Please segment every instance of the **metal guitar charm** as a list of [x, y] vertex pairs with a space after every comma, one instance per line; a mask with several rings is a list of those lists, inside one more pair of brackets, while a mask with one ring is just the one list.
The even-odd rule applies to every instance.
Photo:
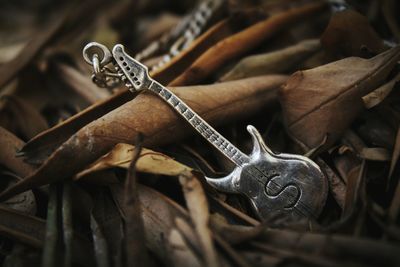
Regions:
[[[115, 45], [111, 53], [105, 46], [95, 43], [90, 43], [84, 48], [83, 53], [85, 60], [97, 70], [104, 68], [106, 64], [112, 63], [117, 73], [130, 89], [135, 92], [148, 89], [163, 99], [183, 117], [198, 132], [210, 143], [237, 166], [228, 176], [221, 178], [206, 178], [208, 183], [217, 189], [225, 192], [241, 194], [249, 199], [254, 209], [261, 219], [266, 218], [273, 213], [281, 215], [290, 220], [298, 220], [302, 218], [309, 218], [316, 219], [321, 211], [327, 195], [327, 180], [318, 165], [309, 159], [300, 155], [284, 154], [275, 154], [267, 147], [258, 131], [254, 127], [249, 125], [247, 129], [252, 137], [254, 145], [251, 154], [247, 155], [242, 152], [221, 135], [172, 92], [161, 84], [149, 77], [147, 67], [125, 53], [123, 46], [119, 44]], [[97, 57], [96, 61], [91, 60]]]

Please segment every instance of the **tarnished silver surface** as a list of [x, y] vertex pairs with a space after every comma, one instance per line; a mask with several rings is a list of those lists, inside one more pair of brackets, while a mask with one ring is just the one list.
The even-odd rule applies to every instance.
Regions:
[[[325, 202], [327, 194], [327, 179], [317, 164], [308, 158], [303, 156], [291, 154], [275, 154], [267, 147], [258, 131], [251, 124], [247, 128], [253, 140], [253, 151], [247, 156], [221, 135], [172, 92], [149, 76], [147, 67], [126, 54], [122, 45], [116, 44], [113, 49], [112, 53], [115, 70], [131, 91], [141, 91], [147, 89], [161, 97], [183, 117], [198, 132], [209, 142], [237, 166], [228, 176], [221, 178], [207, 178], [207, 182], [218, 190], [230, 193], [242, 194], [248, 198], [257, 214], [263, 219], [272, 214], [285, 216], [287, 220], [298, 220], [302, 218], [317, 218]], [[106, 49], [102, 45], [97, 48]], [[91, 43], [92, 48], [97, 43]], [[110, 52], [104, 51], [104, 56]]]

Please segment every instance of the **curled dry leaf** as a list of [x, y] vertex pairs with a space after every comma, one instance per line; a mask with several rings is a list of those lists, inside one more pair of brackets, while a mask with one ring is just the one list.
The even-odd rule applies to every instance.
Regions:
[[39, 32], [37, 32], [34, 38], [28, 43], [25, 46], [14, 59], [0, 66], [0, 87], [2, 87], [12, 79], [14, 78], [16, 74], [24, 68], [45, 46], [60, 30], [65, 22], [71, 10], [68, 11], [58, 15], [56, 19], [50, 23]]
[[47, 129], [48, 125], [46, 121], [36, 108], [33, 107], [28, 103], [21, 98], [14, 95], [3, 95], [0, 100], [0, 125], [10, 131], [19, 136], [25, 140], [29, 140], [30, 139], [39, 133]]
[[375, 161], [389, 161], [391, 160], [391, 156], [388, 150], [384, 148], [374, 147], [368, 148], [370, 147], [367, 147], [362, 149], [359, 155], [362, 158], [366, 160]]
[[390, 166], [389, 173], [389, 178], [393, 177], [392, 176], [397, 163], [400, 156], [400, 126], [397, 130], [396, 138], [395, 139], [395, 143], [393, 149]]
[[368, 109], [372, 108], [381, 103], [390, 93], [396, 84], [400, 79], [400, 73], [398, 73], [393, 79], [386, 83], [370, 93], [362, 97], [363, 103], [364, 101], [364, 106]]
[[179, 76], [170, 83], [171, 86], [182, 85], [189, 85], [198, 83], [206, 78], [230, 60], [234, 59], [253, 49], [259, 45], [264, 41], [286, 27], [297, 22], [298, 21], [317, 14], [326, 8], [326, 3], [317, 2], [305, 5], [301, 7], [292, 9], [273, 16], [255, 24], [242, 31], [230, 36], [219, 42], [205, 52], [188, 68]]
[[206, 266], [211, 266], [215, 267], [219, 266], [217, 255], [213, 242], [210, 229], [209, 228], [209, 210], [206, 196], [201, 184], [194, 175], [190, 171], [185, 171], [179, 176], [179, 180], [182, 186], [187, 205], [191, 219], [195, 227], [196, 234], [200, 244], [202, 255], [202, 257]]
[[179, 231], [175, 229], [172, 229], [169, 234], [167, 239], [169, 251], [171, 258], [170, 260], [173, 266], [178, 267], [192, 266], [197, 267], [203, 266], [192, 250], [188, 245]]
[[[12, 209], [31, 215], [35, 215], [37, 211], [37, 205], [36, 201], [35, 196], [31, 190], [18, 194], [7, 200], [1, 203], [2, 204]], [[11, 173], [7, 172], [2, 172], [1, 174], [0, 186], [1, 190], [11, 186], [21, 180], [20, 178]]]
[[342, 208], [344, 207], [345, 198], [346, 190], [346, 185], [345, 181], [330, 168], [325, 162], [325, 161], [320, 158], [317, 158], [316, 162], [320, 165], [326, 175], [329, 183], [329, 189], [332, 195], [336, 201], [338, 205]]
[[[170, 255], [167, 247], [166, 246], [165, 239], [173, 227], [174, 229], [174, 222], [177, 217], [179, 217], [189, 221], [189, 217], [186, 211], [180, 206], [162, 194], [146, 186], [139, 185], [138, 190], [140, 205], [145, 229], [146, 235], [146, 246], [159, 257], [162, 261], [170, 261]], [[119, 184], [115, 184], [110, 187], [114, 199], [121, 213], [122, 217], [126, 218], [126, 210], [123, 204], [123, 187]]]
[[21, 149], [24, 144], [24, 142], [8, 131], [0, 126], [0, 164], [6, 167], [12, 171], [19, 176], [24, 177], [28, 175], [33, 172], [35, 168], [29, 164], [25, 163], [21, 157], [16, 157], [17, 152]]
[[[36, 172], [13, 187], [0, 194], [0, 198], [4, 199], [33, 187], [49, 183], [72, 176], [107, 152], [116, 144], [122, 142], [132, 143], [138, 133], [143, 133], [145, 137], [144, 145], [160, 145], [174, 142], [188, 133], [189, 128], [186, 122], [158, 97], [144, 92], [136, 98], [83, 128], [63, 144]], [[207, 121], [213, 124], [219, 124], [249, 116], [274, 100], [276, 95], [276, 88], [286, 80], [286, 76], [272, 75], [213, 85], [175, 88], [171, 89]], [[64, 173], [59, 172], [60, 167], [64, 167]]]
[[57, 210], [60, 204], [58, 200], [57, 185], [53, 184], [49, 186], [49, 194], [47, 210], [47, 215], [45, 228], [45, 240], [43, 249], [42, 254], [43, 260], [42, 258], [42, 263], [44, 267], [48, 267], [56, 265], [57, 259], [58, 241], [58, 229]]
[[[261, 18], [265, 18], [265, 15], [259, 12], [252, 10], [245, 10], [233, 15], [232, 16], [217, 23], [211, 27], [204, 33], [197, 38], [181, 53], [175, 57], [162, 68], [154, 70], [151, 74], [154, 77], [159, 81], [167, 84], [176, 78], [177, 74], [183, 73], [196, 59], [217, 43], [248, 26], [260, 21]], [[175, 84], [175, 86], [181, 86], [186, 84]]]
[[[14, 173], [9, 173], [5, 172], [1, 174], [2, 180], [1, 178], [0, 186], [4, 190], [3, 186], [9, 187], [18, 182], [20, 178], [29, 174], [33, 172], [34, 168], [30, 165], [25, 163], [22, 159], [15, 156], [17, 151], [21, 148], [24, 143], [19, 139], [11, 133], [4, 129], [5, 128], [0, 127], [0, 165], [4, 166]], [[3, 203], [9, 207], [19, 211], [24, 212], [32, 215], [36, 213], [36, 199], [31, 190], [26, 192], [22, 193], [15, 196]]]
[[[141, 151], [139, 158], [136, 164], [136, 171], [162, 175], [177, 176], [185, 171], [189, 171], [192, 169], [176, 161], [172, 158], [164, 154], [149, 149], [143, 148]], [[85, 179], [85, 176], [93, 174], [93, 173], [115, 167], [118, 167], [127, 169], [133, 158], [135, 146], [127, 144], [117, 144], [111, 151], [92, 164], [84, 170], [76, 175], [74, 179]]]
[[138, 193], [138, 187], [135, 166], [140, 156], [142, 147], [141, 144], [141, 134], [136, 139], [136, 144], [131, 161], [129, 166], [124, 188], [124, 197], [125, 219], [124, 230], [125, 248], [125, 256], [128, 266], [148, 266], [148, 259], [145, 246], [145, 236], [144, 225], [140, 209], [140, 203]]
[[356, 56], [363, 57], [371, 54], [375, 55], [384, 51], [385, 47], [383, 41], [370, 25], [367, 18], [355, 11], [350, 9], [347, 9], [343, 11], [335, 13], [332, 17], [327, 27], [321, 37], [321, 43], [325, 49], [335, 56]]
[[35, 164], [40, 164], [58, 147], [77, 131], [87, 124], [95, 120], [110, 111], [134, 98], [135, 95], [126, 90], [123, 90], [118, 92], [109, 98], [102, 101], [91, 106], [79, 113], [71, 117], [59, 124], [39, 134], [32, 139], [21, 149], [20, 154], [26, 157], [26, 161]]
[[260, 54], [246, 57], [241, 60], [226, 74], [220, 78], [220, 81], [227, 81], [267, 74], [276, 73], [283, 73], [291, 69], [309, 56], [317, 51], [320, 47], [320, 41], [316, 39], [312, 39], [303, 41], [295, 45], [279, 50], [263, 54]]
[[397, 41], [400, 41], [400, 27], [397, 19], [396, 11], [398, 6], [398, 2], [395, 0], [384, 0], [382, 4], [382, 11], [387, 24]]
[[45, 221], [39, 218], [19, 212], [1, 205], [0, 206], [0, 234], [7, 237], [18, 241], [25, 244], [32, 246], [36, 248], [41, 248], [45, 239]]
[[59, 63], [54, 66], [56, 70], [55, 73], [56, 73], [55, 78], [61, 80], [69, 86], [73, 90], [85, 100], [90, 104], [92, 104], [105, 99], [110, 96], [110, 92], [103, 88], [98, 87], [85, 75], [78, 71], [72, 67], [61, 63]]
[[342, 217], [350, 216], [356, 207], [356, 203], [358, 200], [361, 183], [362, 177], [361, 172], [362, 174], [362, 168], [365, 166], [357, 166], [348, 172], [347, 177], [347, 182], [345, 199], [343, 208]]
[[314, 147], [321, 143], [322, 139], [328, 134], [327, 147], [333, 144], [342, 134], [363, 109], [362, 97], [378, 87], [383, 83], [400, 58], [400, 47], [395, 47], [370, 59], [365, 59], [352, 57], [341, 60], [309, 70], [296, 72], [281, 89], [280, 94], [280, 99], [287, 128], [291, 134], [310, 148]]

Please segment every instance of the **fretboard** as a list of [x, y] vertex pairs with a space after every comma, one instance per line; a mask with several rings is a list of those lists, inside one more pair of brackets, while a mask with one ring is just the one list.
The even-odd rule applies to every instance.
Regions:
[[229, 159], [238, 166], [241, 166], [249, 161], [248, 157], [220, 134], [197, 114], [178, 97], [168, 89], [157, 82], [153, 80], [152, 84], [149, 86], [149, 90], [155, 93], [165, 100], [168, 104], [174, 108], [182, 117], [192, 125], [195, 130], [201, 134], [204, 138], [221, 152]]

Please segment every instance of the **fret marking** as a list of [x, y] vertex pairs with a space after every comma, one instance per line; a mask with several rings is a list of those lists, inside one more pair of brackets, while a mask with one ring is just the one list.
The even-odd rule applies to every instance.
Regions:
[[161, 90], [160, 94], [167, 102], [172, 96], [172, 94], [166, 90], [162, 89], [164, 90]]
[[183, 103], [179, 102], [177, 105], [177, 109], [182, 113], [186, 111], [188, 109]]
[[172, 107], [176, 107], [180, 102], [177, 98], [173, 96], [172, 99], [171, 97], [169, 102], [174, 106]]
[[181, 99], [171, 92], [166, 88], [156, 82], [153, 81], [149, 89], [156, 93], [165, 100], [180, 114], [207, 140], [218, 149], [227, 157], [232, 161], [239, 166], [241, 166], [249, 161], [246, 155], [245, 155], [232, 144], [222, 136], [206, 122], [187, 106]]
[[186, 119], [190, 121], [190, 119], [194, 117], [193, 111], [192, 113], [188, 108], [187, 110], [183, 112], [183, 116], [184, 115]]

